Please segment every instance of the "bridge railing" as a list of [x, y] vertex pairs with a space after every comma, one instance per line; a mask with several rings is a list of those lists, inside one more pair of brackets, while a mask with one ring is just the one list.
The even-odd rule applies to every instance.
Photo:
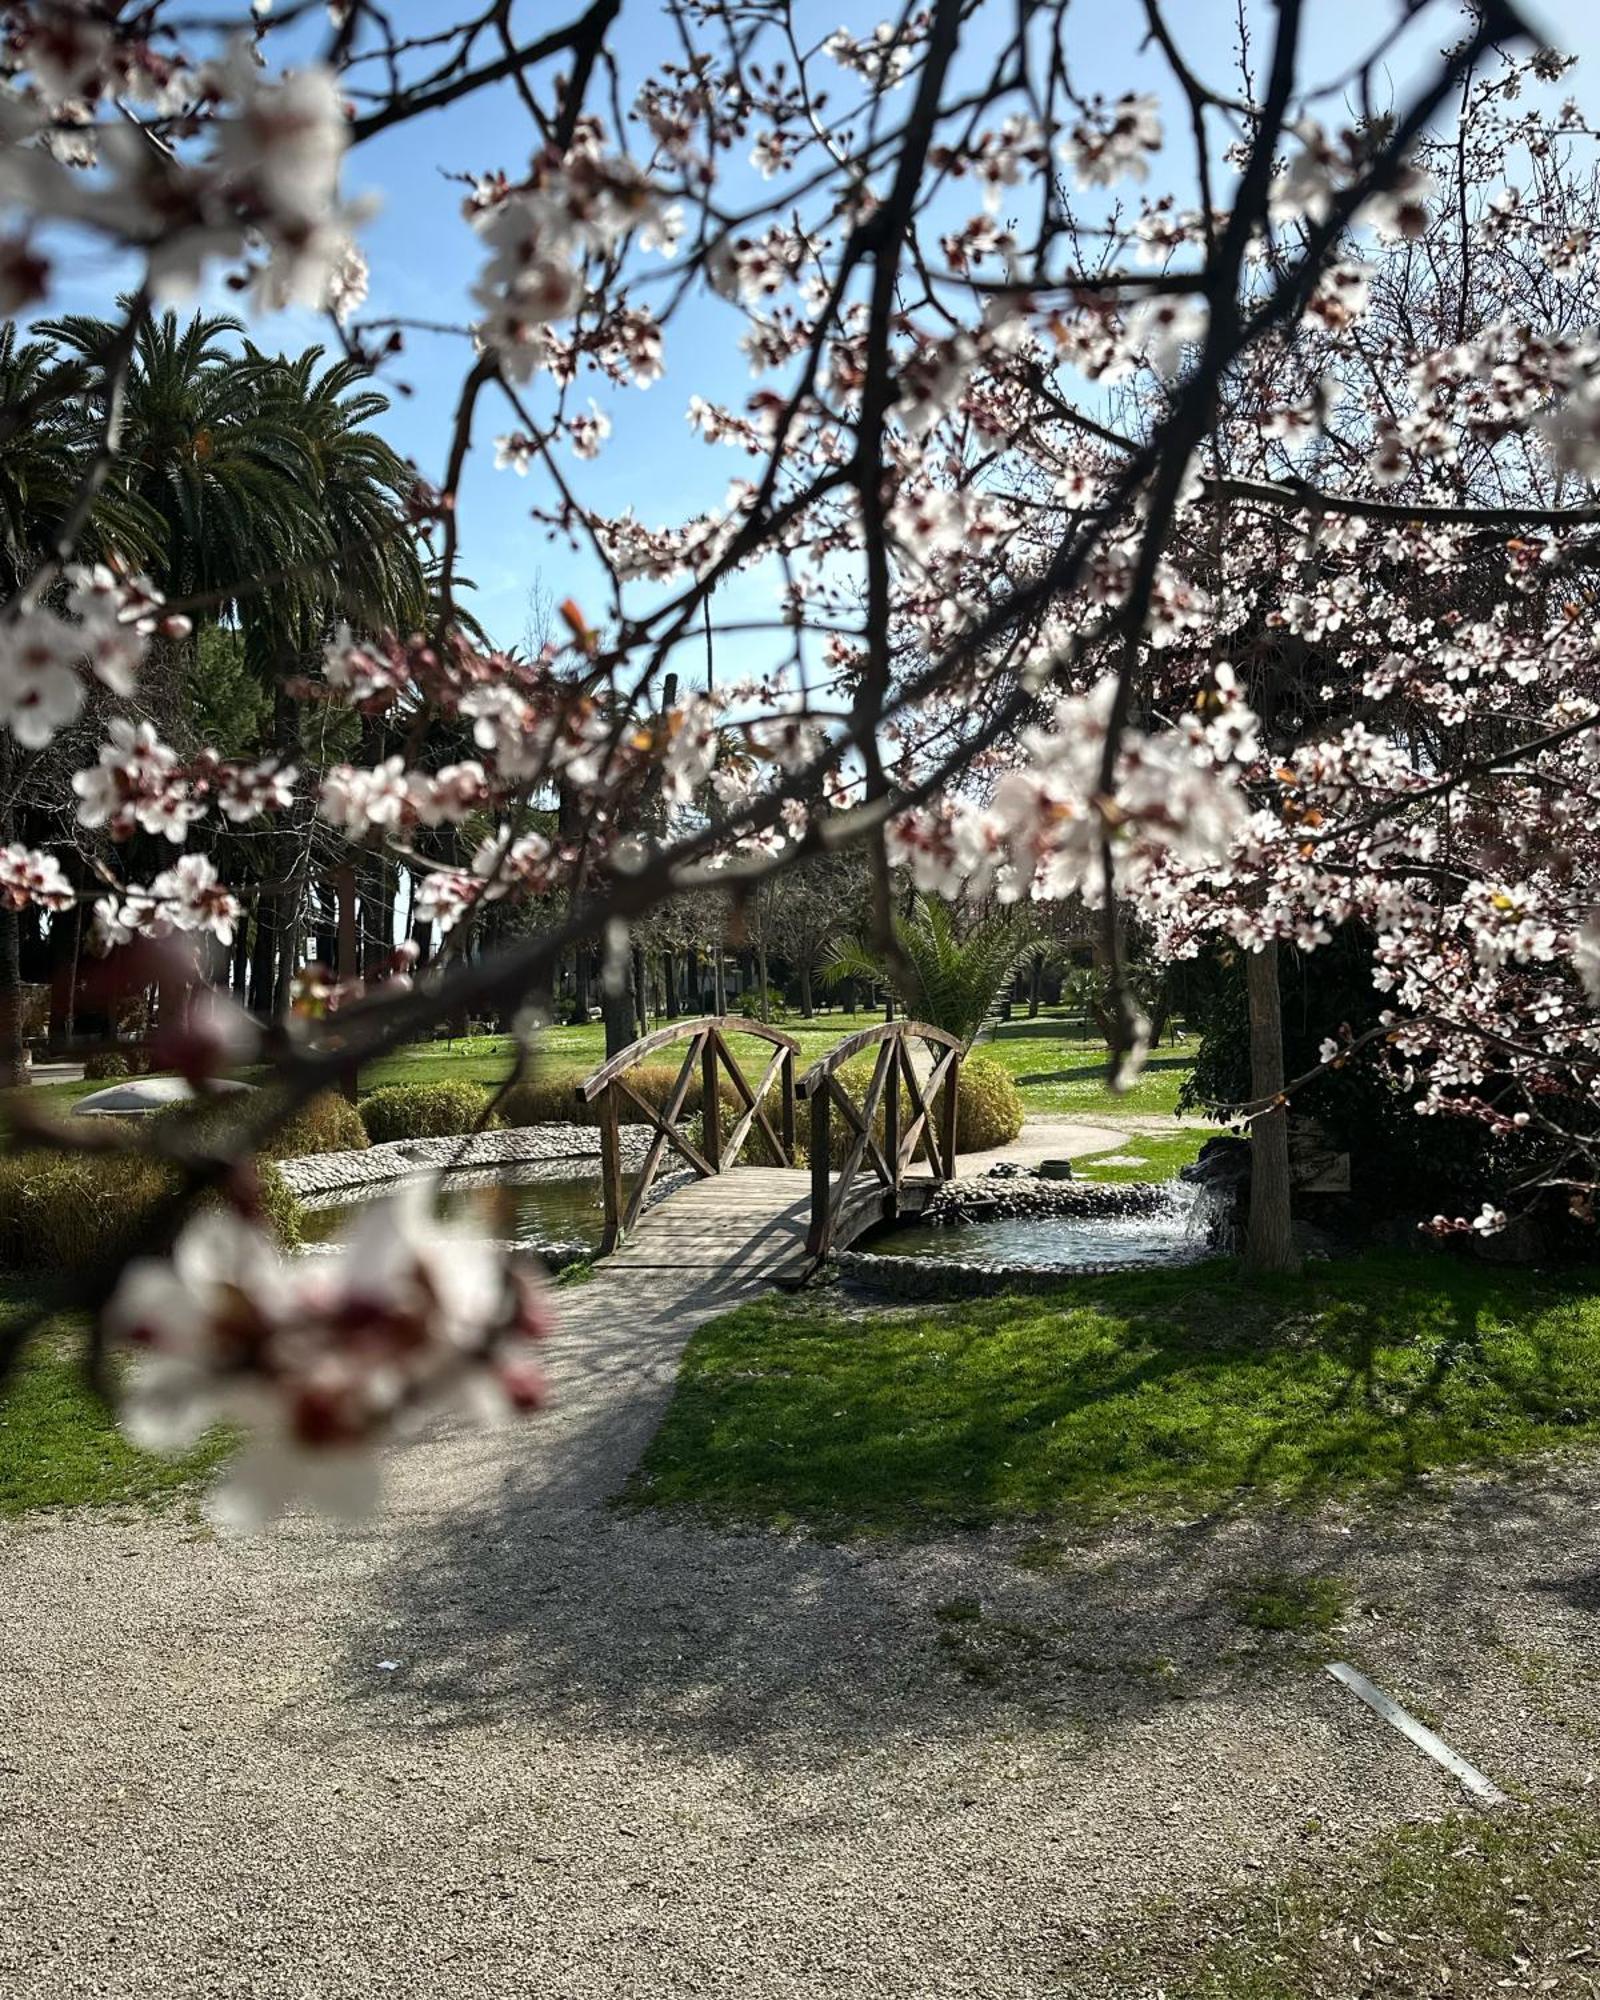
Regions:
[[[827, 1254], [864, 1166], [893, 1201], [920, 1146], [937, 1181], [953, 1178], [956, 1171], [957, 1094], [964, 1045], [958, 1037], [919, 1021], [884, 1022], [844, 1039], [808, 1070], [797, 1086], [797, 1096], [810, 1106], [809, 1147], [812, 1190], [807, 1256], [816, 1261]], [[839, 1076], [850, 1059], [875, 1045], [879, 1050], [870, 1080], [857, 1104]], [[831, 1171], [832, 1117], [837, 1112], [853, 1138], [836, 1178]], [[912, 1044], [919, 1041], [928, 1047], [933, 1063], [925, 1077], [917, 1076]], [[881, 1109], [882, 1140], [876, 1134]]]
[[[714, 1176], [734, 1166], [753, 1129], [760, 1129], [776, 1166], [791, 1167], [795, 1160], [796, 1056], [801, 1045], [783, 1032], [747, 1017], [722, 1015], [681, 1020], [641, 1038], [605, 1062], [575, 1088], [580, 1104], [598, 1104], [605, 1224], [599, 1255], [609, 1255], [634, 1227], [669, 1148], [702, 1177]], [[657, 1052], [685, 1039], [688, 1043], [672, 1089], [659, 1109], [631, 1086], [630, 1075]], [[625, 1198], [621, 1148], [622, 1113], [631, 1106], [635, 1121], [655, 1129], [633, 1192]], [[747, 1077], [727, 1038], [735, 1033], [771, 1044], [771, 1053], [758, 1079]], [[725, 1131], [720, 1077], [727, 1077], [739, 1102]], [[698, 1076], [700, 1132], [692, 1131], [693, 1114], [685, 1110]], [[774, 1125], [766, 1105], [776, 1084], [778, 1125]]]

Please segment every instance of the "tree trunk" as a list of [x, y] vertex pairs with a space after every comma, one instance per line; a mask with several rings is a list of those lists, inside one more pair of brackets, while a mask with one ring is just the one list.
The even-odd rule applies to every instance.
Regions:
[[[1287, 1110], [1282, 1102], [1256, 1117], [1252, 1126], [1250, 1199], [1243, 1269], [1252, 1274], [1288, 1273], [1299, 1268], [1292, 1236]], [[1280, 1096], [1284, 1081], [1281, 1006], [1278, 979], [1278, 945], [1271, 941], [1260, 950], [1246, 955], [1246, 976], [1249, 1011], [1252, 1101]]]
[[296, 881], [285, 889], [283, 913], [278, 942], [278, 956], [273, 1001], [273, 1017], [285, 1021], [291, 1012], [294, 980], [298, 971], [303, 920], [303, 882]]
[[569, 1025], [583, 1026], [588, 1024], [590, 1005], [589, 955], [587, 946], [579, 945], [574, 954], [574, 978], [573, 1001]]
[[1028, 1014], [1029, 1019], [1037, 1018], [1040, 1012], [1043, 965], [1042, 957], [1036, 954], [1030, 965], [1029, 985]]
[[626, 1049], [637, 1035], [631, 953], [624, 956], [616, 977], [609, 970], [603, 982], [601, 1003], [605, 1037], [605, 1055], [608, 1059]]
[[65, 1038], [69, 1045], [76, 1033], [78, 991], [83, 945], [83, 904], [81, 900], [74, 907], [72, 918], [65, 1014]]
[[352, 864], [344, 863], [336, 870], [334, 880], [337, 908], [336, 932], [337, 940], [335, 971], [340, 983], [353, 982], [359, 973], [356, 875]]
[[17, 912], [8, 906], [0, 906], [0, 1088], [18, 1087], [29, 1082], [24, 1039], [24, 1009], [20, 965], [20, 926]]
[[803, 1018], [809, 1020], [814, 1018], [814, 1008], [812, 986], [812, 969], [809, 961], [802, 959], [799, 970], [800, 1012]]
[[[0, 906], [0, 1087], [16, 1087], [29, 1082], [24, 1039], [24, 997], [22, 991], [20, 955], [20, 925], [17, 911]], [[14, 751], [9, 734], [0, 737], [0, 792], [3, 796], [3, 806], [0, 810], [0, 842], [11, 843], [17, 834], [12, 793]]]
[[637, 1034], [641, 1039], [650, 1032], [649, 1015], [650, 994], [646, 956], [642, 946], [634, 945], [632, 953], [632, 979], [637, 1025]]
[[759, 1017], [765, 1024], [770, 1022], [770, 1005], [767, 955], [765, 945], [761, 944], [757, 948], [756, 955], [757, 977], [759, 1000]]
[[665, 1018], [670, 1021], [676, 1019], [679, 1011], [677, 993], [677, 971], [675, 953], [670, 949], [664, 948], [661, 954], [661, 971]]
[[391, 867], [384, 856], [374, 853], [363, 854], [359, 865], [361, 950], [360, 969], [363, 979], [374, 979], [393, 953], [393, 916], [394, 896]]
[[261, 1020], [266, 1020], [271, 1014], [277, 955], [277, 924], [278, 891], [263, 885], [257, 895], [249, 990], [249, 1009]]

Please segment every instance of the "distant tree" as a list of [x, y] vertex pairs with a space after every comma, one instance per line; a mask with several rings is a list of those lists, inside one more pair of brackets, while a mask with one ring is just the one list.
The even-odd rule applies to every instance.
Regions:
[[865, 872], [858, 856], [823, 856], [765, 884], [756, 905], [756, 919], [767, 951], [784, 961], [798, 986], [800, 1012], [805, 1019], [814, 1018], [814, 981], [834, 955], [843, 917], [853, 910], [865, 910]]

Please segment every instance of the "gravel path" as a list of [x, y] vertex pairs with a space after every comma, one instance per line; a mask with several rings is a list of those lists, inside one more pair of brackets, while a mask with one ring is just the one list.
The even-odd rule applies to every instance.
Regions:
[[[1519, 1485], [1468, 1484], [1396, 1516], [1265, 1517], [1114, 1534], [1039, 1555], [1027, 1536], [995, 1533], [915, 1547], [824, 1547], [797, 1536], [725, 1533], [606, 1507], [661, 1413], [687, 1331], [757, 1287], [657, 1271], [645, 1286], [622, 1271], [565, 1294], [557, 1412], [524, 1431], [433, 1436], [395, 1453], [390, 1510], [354, 1530], [296, 1518], [269, 1540], [220, 1541], [178, 1509], [155, 1518], [82, 1514], [0, 1530], [0, 1670], [7, 1726], [0, 1747], [0, 1996], [134, 2000], [435, 2000], [435, 1996], [684, 1996], [1024, 2000], [1111, 1993], [1092, 1967], [1160, 1896], [1186, 1901], [1461, 1801], [1449, 1781], [1286, 1644], [1256, 1639], [1229, 1612], [1230, 1592], [1263, 1571], [1332, 1563], [1351, 1580], [1356, 1608], [1336, 1643], [1505, 1786], [1583, 1786], [1600, 1760], [1600, 1473], [1574, 1466]], [[939, 1606], [979, 1598], [978, 1621], [940, 1620]]]

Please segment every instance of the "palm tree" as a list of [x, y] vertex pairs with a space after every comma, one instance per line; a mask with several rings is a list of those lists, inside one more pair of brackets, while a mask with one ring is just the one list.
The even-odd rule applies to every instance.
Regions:
[[[0, 591], [13, 592], [47, 552], [55, 526], [69, 513], [77, 494], [92, 437], [84, 401], [69, 378], [70, 365], [47, 340], [22, 340], [14, 323], [0, 325], [0, 407], [16, 425], [0, 444]], [[115, 553], [138, 565], [149, 561], [156, 546], [160, 523], [150, 511], [114, 488], [100, 493], [78, 542], [82, 553], [93, 558]]]
[[[0, 405], [10, 427], [0, 445], [0, 596], [11, 598], [50, 553], [58, 529], [76, 503], [94, 439], [92, 425], [73, 369], [47, 341], [23, 340], [12, 322], [0, 327]], [[78, 552], [90, 559], [116, 555], [137, 566], [148, 561], [156, 545], [159, 523], [135, 498], [113, 487], [97, 493], [78, 538]], [[0, 1071], [12, 1082], [24, 1080], [19, 916], [9, 908], [0, 910]], [[17, 838], [19, 767], [11, 737], [0, 731], [0, 843]]]
[[[207, 616], [218, 619], [242, 600], [242, 586], [264, 575], [293, 570], [327, 547], [327, 532], [318, 512], [315, 465], [304, 440], [260, 391], [260, 367], [242, 363], [229, 341], [243, 332], [242, 323], [226, 315], [197, 314], [185, 325], [170, 311], [141, 322], [128, 372], [117, 471], [120, 488], [160, 519], [161, 544], [152, 567], [156, 581], [170, 599], [202, 599]], [[195, 649], [193, 641], [155, 643], [147, 686], [164, 727], [175, 724]], [[72, 354], [94, 361], [114, 337], [111, 322], [73, 314], [37, 329]], [[101, 374], [88, 395], [97, 419], [110, 388]]]
[[[138, 330], [126, 385], [119, 460], [122, 481], [159, 515], [166, 531], [159, 578], [172, 594], [215, 594], [226, 604], [243, 580], [258, 576], [267, 565], [292, 561], [319, 541], [314, 467], [303, 438], [259, 392], [259, 362], [242, 364], [229, 339], [243, 333], [243, 322], [226, 315], [197, 314], [184, 326], [171, 310], [144, 319]], [[41, 325], [37, 332], [91, 361], [105, 349], [116, 331], [111, 323], [82, 314]], [[90, 393], [92, 404], [102, 404], [108, 385], [100, 378]]]
[[987, 1023], [1017, 972], [1040, 947], [1028, 919], [1010, 913], [983, 918], [959, 932], [947, 904], [920, 894], [914, 898], [908, 914], [894, 918], [894, 954], [877, 950], [857, 937], [838, 938], [825, 975], [831, 981], [858, 979], [888, 982], [908, 1016], [956, 1035], [970, 1046]]
[[[314, 665], [339, 622], [360, 630], [417, 630], [429, 613], [429, 579], [415, 538], [406, 528], [402, 502], [414, 481], [406, 462], [371, 427], [388, 408], [386, 397], [367, 386], [361, 363], [343, 357], [324, 367], [320, 346], [292, 359], [270, 358], [247, 346], [245, 365], [252, 373], [260, 406], [307, 454], [317, 502], [319, 542], [284, 587], [240, 601], [247, 658], [270, 683], [273, 694], [273, 750], [285, 763], [302, 761], [301, 704], [288, 690], [291, 679]], [[273, 888], [258, 901], [254, 985], [257, 1005], [282, 1010], [295, 969], [311, 877], [313, 836], [308, 809], [293, 812], [272, 852]], [[380, 857], [367, 857], [362, 865], [362, 897], [369, 956], [386, 956], [390, 943], [395, 877]], [[363, 763], [382, 760], [384, 721], [364, 717], [358, 755]]]
[[[202, 620], [236, 622], [248, 666], [273, 692], [272, 748], [287, 762], [301, 762], [300, 706], [287, 684], [313, 664], [341, 619], [359, 630], [417, 627], [427, 612], [425, 571], [401, 504], [413, 476], [372, 425], [388, 406], [384, 396], [361, 385], [361, 365], [344, 358], [324, 367], [320, 347], [290, 361], [241, 343], [242, 322], [224, 315], [197, 314], [185, 324], [169, 311], [140, 324], [126, 386], [117, 489], [160, 521], [160, 546], [151, 570], [168, 597], [198, 603]], [[260, 854], [266, 886], [259, 900], [253, 995], [263, 1008], [284, 1001], [297, 956], [309, 863], [309, 814], [302, 810]], [[181, 726], [184, 693], [200, 659], [198, 632], [188, 640], [153, 642], [145, 696], [169, 738]], [[40, 329], [74, 356], [95, 360], [113, 335], [110, 324], [80, 314]], [[90, 401], [102, 407], [107, 388], [101, 381]]]
[[325, 350], [315, 346], [294, 359], [268, 357], [247, 346], [245, 364], [253, 380], [259, 414], [269, 428], [291, 438], [307, 459], [320, 532], [311, 562], [264, 606], [241, 605], [242, 622], [258, 643], [291, 639], [303, 650], [320, 646], [340, 619], [357, 630], [418, 628], [428, 612], [428, 580], [416, 539], [405, 527], [403, 501], [415, 483], [411, 468], [371, 426], [389, 409], [386, 396], [367, 385], [362, 363], [346, 356], [320, 369]]

